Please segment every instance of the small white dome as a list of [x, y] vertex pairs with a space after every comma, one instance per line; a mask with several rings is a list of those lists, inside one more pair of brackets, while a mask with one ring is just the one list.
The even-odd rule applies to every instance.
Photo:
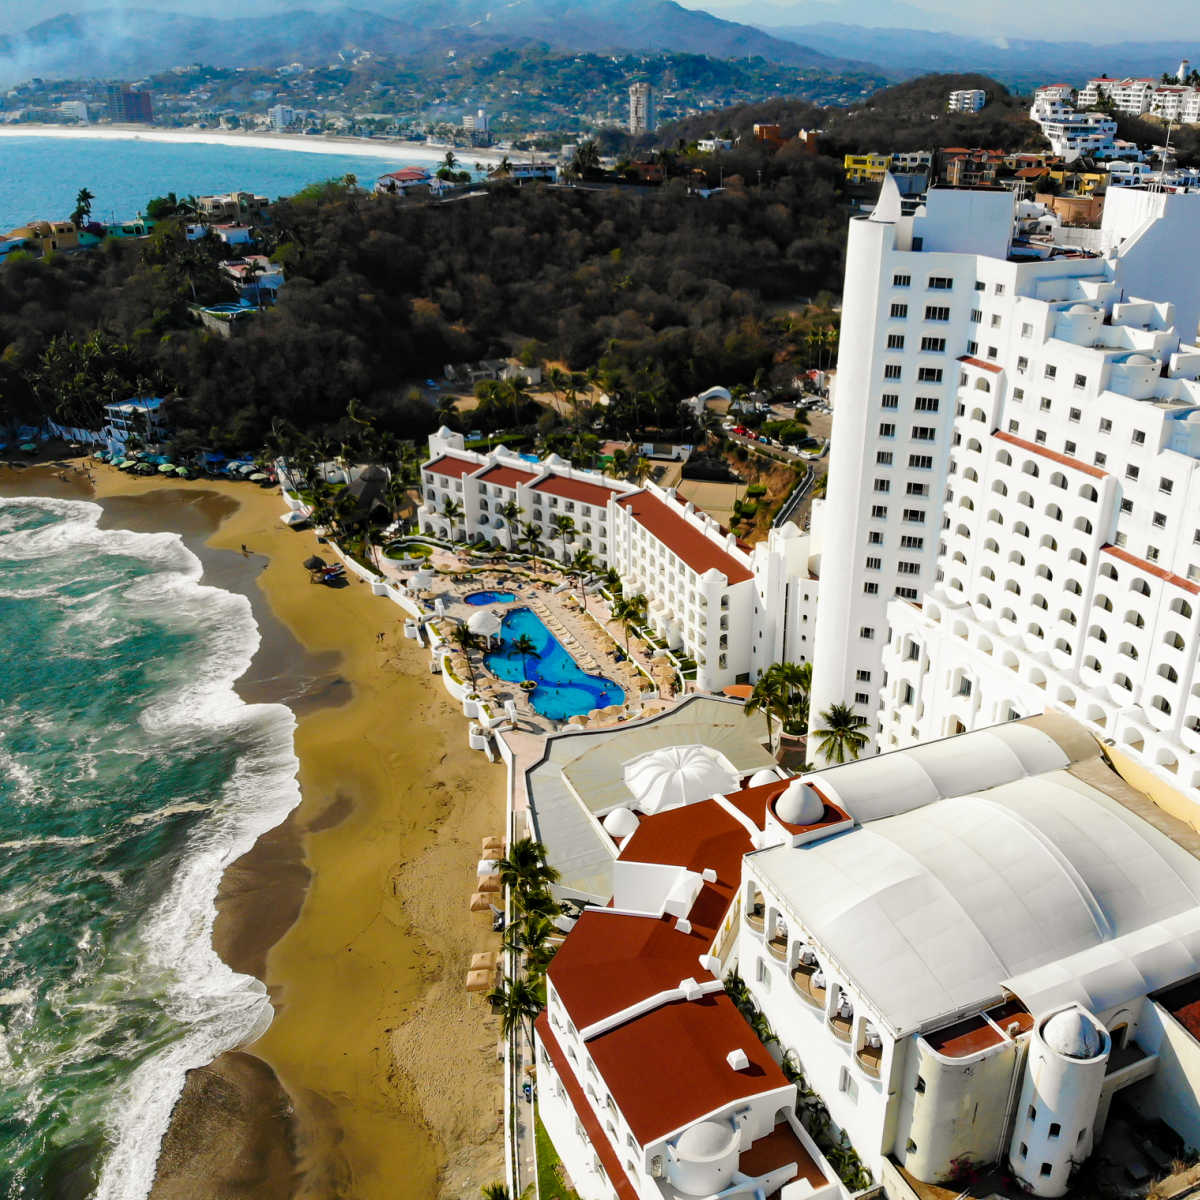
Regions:
[[824, 803], [813, 787], [799, 780], [794, 780], [775, 801], [775, 813], [780, 820], [789, 825], [811, 825], [820, 821], [824, 814]]
[[1126, 361], [1127, 365], [1136, 365], [1143, 366], [1155, 364], [1155, 360], [1149, 356], [1144, 354], [1132, 354]]
[[1070, 306], [1067, 312], [1074, 315], [1091, 314], [1096, 310], [1087, 304], [1077, 303]]
[[468, 631], [477, 636], [484, 636], [488, 637], [497, 635], [502, 630], [502, 617], [495, 611], [486, 608], [482, 608], [470, 616], [467, 622]]
[[748, 782], [748, 787], [758, 787], [773, 783], [778, 782], [778, 777], [772, 769], [767, 768], [758, 771], [751, 775]]
[[638, 828], [639, 822], [637, 815], [627, 808], [619, 807], [607, 814], [603, 820], [603, 825], [605, 829], [613, 838], [618, 839], [629, 836]]
[[636, 807], [644, 813], [651, 814], [704, 800], [715, 794], [727, 794], [737, 789], [741, 778], [723, 754], [704, 745], [661, 747], [623, 763], [623, 781], [636, 800]]
[[709, 1161], [726, 1156], [731, 1148], [731, 1142], [738, 1136], [732, 1126], [707, 1119], [688, 1129], [681, 1135], [676, 1144], [676, 1153], [680, 1159], [695, 1162]]
[[1084, 1060], [1094, 1058], [1101, 1052], [1103, 1041], [1100, 1033], [1093, 1021], [1080, 1009], [1069, 1009], [1054, 1016], [1044, 1026], [1043, 1039], [1050, 1048], [1067, 1057]]

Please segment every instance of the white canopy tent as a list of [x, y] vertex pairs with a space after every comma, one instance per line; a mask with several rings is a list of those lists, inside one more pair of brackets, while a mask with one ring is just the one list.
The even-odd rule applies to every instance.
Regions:
[[498, 610], [482, 608], [480, 610], [472, 614], [467, 622], [468, 631], [477, 636], [491, 638], [499, 635], [502, 625], [502, 617]]
[[706, 799], [714, 794], [724, 794], [737, 790], [740, 782], [738, 773], [726, 757], [718, 751], [703, 745], [661, 747], [623, 763], [623, 780], [641, 812], [650, 814], [681, 807]]

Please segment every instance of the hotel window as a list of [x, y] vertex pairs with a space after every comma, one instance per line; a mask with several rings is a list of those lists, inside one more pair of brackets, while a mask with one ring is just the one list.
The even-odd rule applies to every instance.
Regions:
[[858, 669], [856, 672], [856, 680], [859, 682], [864, 682], [869, 683], [871, 680], [871, 674], [870, 670]]
[[864, 640], [874, 640], [875, 632], [873, 627], [864, 626], [860, 627], [859, 634], [860, 638]]
[[1128, 464], [1125, 473], [1126, 478], [1132, 481], [1137, 481], [1140, 474], [1140, 470], [1136, 465]]
[[885, 409], [897, 409], [899, 400], [898, 394], [886, 393], [881, 396], [881, 407]]
[[888, 493], [890, 490], [890, 481], [882, 478], [876, 478], [874, 481], [874, 486], [873, 490], [877, 493]]
[[1021, 388], [1013, 388], [1012, 398], [1015, 403], [1022, 403], [1024, 396], [1024, 390]]
[[915, 692], [911, 684], [905, 683], [901, 695], [901, 705], [910, 705], [914, 703], [915, 697]]
[[1135, 429], [1132, 433], [1132, 440], [1133, 444], [1141, 445], [1145, 444], [1146, 436], [1144, 431]]
[[933, 322], [948, 322], [950, 318], [950, 308], [945, 306], [927, 305], [925, 308], [925, 320]]
[[1019, 421], [1015, 420], [1009, 420], [1008, 427], [1008, 432], [1011, 434], [1016, 434], [1019, 430]]
[[936, 440], [936, 431], [935, 427], [916, 426], [911, 427], [911, 436], [913, 440], [930, 441]]
[[895, 424], [890, 422], [886, 422], [879, 425], [879, 437], [884, 438], [894, 438], [895, 434]]
[[1001, 327], [1002, 319], [1000, 314], [992, 314], [990, 324], [992, 328], [997, 328]]
[[939, 411], [939, 401], [938, 397], [916, 396], [914, 407], [916, 412], [931, 412], [935, 413]]
[[902, 586], [895, 587], [895, 596], [904, 600], [915, 601], [918, 597], [918, 591], [914, 588]]
[[928, 285], [929, 290], [952, 290], [953, 286], [953, 279], [949, 277], [935, 276], [928, 277]]
[[1158, 548], [1153, 546], [1148, 546], [1147, 549], [1146, 556], [1149, 561], [1156, 562], [1160, 556], [1160, 552]]
[[1040, 1175], [1044, 1177], [1052, 1174], [1052, 1164], [1043, 1161], [1040, 1168]]
[[1048, 397], [1041, 397], [1039, 407], [1040, 411], [1047, 412], [1051, 411], [1052, 407], [1052, 400]]
[[1023, 323], [1021, 326], [1021, 337], [1025, 339], [1033, 338], [1033, 326], [1029, 323]]
[[981, 280], [976, 280], [974, 284], [974, 290], [977, 292], [983, 292], [986, 286], [985, 282]]
[[908, 308], [907, 304], [901, 303], [892, 303], [890, 310], [890, 317], [893, 319], [906, 319], [908, 314]]
[[928, 497], [929, 493], [929, 485], [921, 483], [909, 482], [906, 487], [906, 495], [916, 497]]
[[882, 545], [884, 539], [881, 531], [873, 530], [868, 533], [868, 544], [873, 545]]
[[871, 514], [872, 519], [886, 519], [888, 510], [886, 505], [872, 505]]
[[921, 352], [940, 353], [945, 352], [946, 342], [945, 338], [927, 337], [923, 337], [921, 343]]
[[893, 454], [889, 451], [878, 451], [876, 455], [876, 465], [883, 466], [891, 466], [893, 463]]
[[903, 560], [897, 563], [897, 569], [899, 574], [912, 575], [920, 573], [920, 564], [916, 562]]
[[901, 549], [918, 550], [923, 550], [924, 538], [908, 535], [903, 535], [900, 540]]
[[1005, 285], [1001, 283], [995, 283], [993, 290], [995, 295], [1000, 296], [1005, 293]]
[[1160, 477], [1159, 489], [1161, 493], [1171, 494], [1173, 490], [1173, 481], [1166, 477]]
[[1064, 443], [1064, 452], [1069, 455], [1075, 455], [1077, 447], [1075, 442], [1069, 440]]
[[1017, 361], [1017, 369], [1018, 373], [1025, 373], [1028, 368], [1028, 357], [1020, 356]]
[[1046, 431], [1038, 429], [1035, 433], [1035, 443], [1042, 445], [1046, 444], [1047, 438]]
[[1052, 380], [1056, 378], [1057, 370], [1056, 366], [1052, 364], [1046, 364], [1044, 367], [1044, 377], [1047, 379]]
[[1077, 389], [1082, 389], [1086, 387], [1087, 383], [1087, 379], [1085, 375], [1076, 373], [1074, 377], [1074, 387]]
[[1112, 431], [1112, 424], [1111, 419], [1101, 418], [1098, 427], [1100, 433], [1106, 434]]
[[943, 376], [942, 368], [919, 367], [918, 372], [918, 381], [922, 382], [941, 383]]
[[1153, 525], [1158, 528], [1165, 528], [1167, 519], [1165, 514], [1155, 512], [1152, 519]]
[[914, 523], [921, 524], [925, 523], [926, 515], [924, 510], [907, 508], [903, 510], [903, 520], [907, 523]]
[[1105, 466], [1108, 458], [1104, 452], [1096, 452], [1094, 456], [1094, 465], [1101, 467]]
[[893, 287], [906, 288], [911, 285], [911, 276], [908, 274], [895, 274], [893, 277]]
[[897, 380], [901, 378], [902, 372], [901, 364], [894, 364], [890, 363], [885, 365], [884, 370], [884, 378], [891, 380]]
[[887, 348], [890, 350], [904, 350], [905, 339], [903, 334], [889, 334], [887, 340]]
[[980, 323], [982, 319], [982, 311], [978, 309], [972, 309], [970, 315], [970, 323]]
[[864, 594], [869, 595], [877, 595], [879, 591], [879, 587], [877, 583], [872, 581], [868, 581], [864, 583], [863, 588]]
[[995, 346], [989, 346], [987, 350], [987, 358], [993, 360], [998, 357], [998, 348]]
[[871, 570], [880, 570], [882, 565], [882, 561], [881, 557], [871, 556], [866, 557], [866, 569]]
[[869, 694], [861, 692], [855, 692], [855, 703], [866, 706], [870, 704], [870, 698]]
[[932, 456], [926, 455], [909, 455], [908, 465], [910, 469], [927, 470], [931, 470], [933, 466], [933, 461]]
[[849, 1069], [843, 1066], [841, 1070], [839, 1082], [839, 1090], [845, 1094], [853, 1104], [857, 1101], [858, 1093], [858, 1086]]
[[[977, 341], [969, 341], [967, 344], [967, 355], [972, 356], [977, 355], [979, 346]], [[959, 379], [959, 386], [966, 386], [968, 379], [965, 372], [960, 372]]]

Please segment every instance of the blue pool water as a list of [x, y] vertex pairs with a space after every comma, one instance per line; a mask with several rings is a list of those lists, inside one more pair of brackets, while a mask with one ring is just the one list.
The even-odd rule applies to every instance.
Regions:
[[499, 603], [509, 603], [516, 600], [516, 595], [510, 592], [490, 591], [485, 590], [469, 594], [463, 598], [471, 606], [484, 606]]
[[[606, 678], [585, 673], [535, 614], [526, 607], [509, 611], [503, 619], [500, 648], [484, 656], [486, 665], [499, 679], [517, 683], [529, 678], [539, 684], [530, 695], [531, 706], [540, 714], [553, 720], [561, 720], [599, 708], [623, 703], [626, 695], [619, 686]], [[536, 655], [523, 656], [513, 649], [513, 643], [523, 635], [528, 636], [536, 648]]]

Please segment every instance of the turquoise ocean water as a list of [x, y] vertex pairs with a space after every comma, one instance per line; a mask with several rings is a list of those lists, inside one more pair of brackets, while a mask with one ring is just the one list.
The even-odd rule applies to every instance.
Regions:
[[138, 1200], [149, 1190], [159, 1143], [186, 1072], [266, 1026], [272, 1013], [261, 984], [226, 967], [210, 948], [214, 896], [223, 868], [299, 802], [291, 711], [281, 705], [245, 705], [232, 689], [260, 641], [247, 598], [198, 584], [201, 565], [176, 535], [99, 531], [95, 504], [60, 500], [0, 500], [0, 1198], [54, 1197]]
[[173, 191], [178, 195], [227, 193], [232, 190], [250, 190], [273, 198], [294, 193], [310, 183], [354, 173], [363, 184], [404, 165], [440, 165], [444, 152], [398, 151], [395, 161], [376, 157], [192, 143], [164, 143], [124, 140], [7, 136], [0, 138], [0, 234], [31, 218], [64, 219], [71, 214], [79, 188], [86, 187], [94, 194], [93, 216], [104, 223], [132, 219], [150, 198]]

